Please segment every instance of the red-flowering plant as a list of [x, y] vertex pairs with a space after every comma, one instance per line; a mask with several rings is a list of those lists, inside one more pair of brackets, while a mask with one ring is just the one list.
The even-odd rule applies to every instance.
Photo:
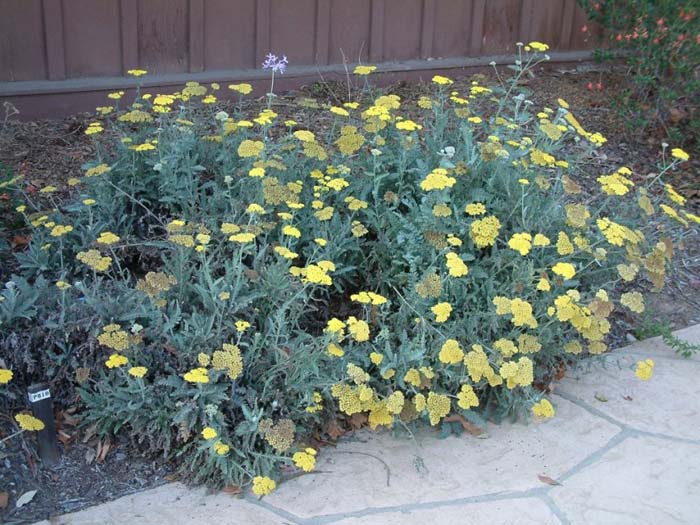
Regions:
[[628, 51], [625, 55], [632, 81], [630, 88], [622, 92], [623, 108], [633, 116], [629, 121], [636, 129], [647, 130], [651, 127], [661, 126], [674, 142], [682, 140], [688, 142], [700, 136], [700, 99], [696, 96], [700, 89], [700, 6], [696, 0], [578, 0], [591, 20], [600, 24], [606, 29], [603, 38], [609, 41], [612, 47]]

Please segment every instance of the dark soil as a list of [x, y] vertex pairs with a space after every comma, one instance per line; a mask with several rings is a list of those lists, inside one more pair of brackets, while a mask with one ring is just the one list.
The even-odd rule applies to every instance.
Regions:
[[[42, 467], [35, 454], [35, 437], [24, 434], [9, 441], [9, 447], [0, 450], [0, 505], [3, 501], [3, 491], [8, 496], [7, 509], [0, 511], [0, 523], [15, 524], [32, 523], [55, 516], [76, 511], [82, 508], [163, 484], [169, 479], [169, 468], [162, 460], [142, 457], [138, 451], [127, 443], [112, 444], [102, 462], [95, 455], [102, 443], [91, 439], [87, 444], [80, 441], [61, 447], [62, 453], [60, 461], [53, 467]], [[17, 509], [16, 502], [24, 493], [37, 490], [31, 502]]]
[[[53, 468], [42, 468], [36, 459], [34, 437], [14, 438], [5, 448], [0, 447], [0, 520], [9, 523], [26, 523], [69, 512], [160, 484], [170, 478], [168, 466], [162, 461], [141, 457], [136, 447], [117, 440], [100, 458], [105, 446], [74, 418], [59, 412], [57, 424], [62, 431], [63, 455], [61, 462]], [[39, 199], [38, 189], [50, 184], [62, 188], [69, 178], [81, 176], [81, 165], [92, 158], [94, 152], [90, 139], [83, 134], [89, 115], [78, 115], [66, 119], [29, 122], [9, 121], [0, 127], [0, 258], [4, 242], [14, 250], [21, 250], [27, 241], [27, 233], [14, 210], [20, 202], [18, 196], [2, 189], [2, 182], [16, 175], [23, 175], [20, 186], [29, 198]], [[563, 98], [569, 102], [576, 116], [586, 129], [603, 133], [609, 140], [591, 161], [590, 172], [596, 174], [625, 165], [630, 167], [639, 182], [652, 176], [661, 154], [662, 131], [641, 136], [631, 132], [625, 124], [625, 116], [614, 109], [613, 97], [627, 82], [621, 71], [584, 66], [556, 66], [527, 83], [537, 104], [555, 107], [557, 98]], [[677, 250], [675, 269], [662, 293], [657, 294], [648, 308], [650, 318], [669, 325], [674, 329], [700, 322], [700, 240], [696, 234]], [[300, 122], [314, 122], [316, 126], [324, 126], [323, 122], [308, 118], [309, 109], [296, 103], [299, 98], [316, 98], [320, 103], [346, 101], [347, 87], [341, 84], [318, 83], [298, 93], [278, 97], [275, 107], [281, 119], [292, 118]], [[700, 153], [687, 148], [692, 159], [669, 177], [669, 181], [689, 199], [688, 209], [700, 210]], [[403, 82], [389, 90], [408, 100], [415, 100], [426, 90], [420, 84]], [[623, 343], [633, 330], [628, 319], [618, 317], [612, 345]], [[19, 509], [15, 507], [17, 498], [31, 489], [38, 491], [31, 503]], [[0, 260], [0, 282], [10, 274], [10, 260]], [[0, 439], [13, 431], [14, 424], [0, 423]], [[453, 88], [460, 91], [471, 82], [471, 76], [457, 81]], [[3, 492], [8, 493], [9, 499], [3, 514]], [[600, 82], [603, 88], [599, 91], [594, 87]], [[595, 89], [587, 89], [590, 82]]]

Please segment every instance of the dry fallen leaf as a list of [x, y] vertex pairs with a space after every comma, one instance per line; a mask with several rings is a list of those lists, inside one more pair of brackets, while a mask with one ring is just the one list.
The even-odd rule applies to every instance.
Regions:
[[69, 434], [62, 430], [58, 430], [57, 433], [58, 440], [65, 446], [63, 447], [67, 447], [72, 440], [74, 436]]
[[84, 437], [83, 435], [82, 443], [86, 443], [96, 434], [97, 430], [97, 424], [93, 424], [86, 428], [84, 432]]
[[19, 248], [28, 245], [31, 240], [31, 235], [27, 236], [14, 235], [10, 243], [13, 249], [14, 248]]
[[538, 479], [543, 483], [554, 486], [560, 485], [562, 484], [548, 476], [542, 474], [538, 474]]
[[472, 423], [468, 421], [462, 416], [458, 414], [455, 414], [444, 418], [444, 422], [457, 422], [461, 424], [465, 431], [472, 435], [477, 436], [481, 435], [485, 431]]
[[23, 494], [17, 500], [15, 505], [17, 509], [31, 502], [38, 491], [37, 490], [33, 490], [31, 491], [26, 492]]
[[100, 442], [98, 446], [95, 459], [97, 463], [103, 463], [111, 447], [111, 440], [108, 436], [104, 441]]
[[324, 429], [325, 433], [333, 440], [337, 440], [340, 437], [346, 433], [339, 424], [337, 420], [333, 419], [327, 423]]
[[364, 413], [357, 413], [352, 415], [349, 419], [350, 424], [354, 431], [362, 427], [366, 424], [368, 420], [368, 416]]
[[0, 510], [4, 509], [7, 507], [9, 500], [9, 494], [6, 492], [0, 492]]
[[223, 493], [231, 495], [238, 495], [242, 493], [242, 491], [241, 487], [234, 485], [226, 485], [222, 490]]

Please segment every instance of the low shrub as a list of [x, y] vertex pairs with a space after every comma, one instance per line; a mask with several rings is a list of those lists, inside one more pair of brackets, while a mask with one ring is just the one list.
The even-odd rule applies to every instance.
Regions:
[[579, 5], [584, 8], [590, 20], [597, 22], [604, 28], [605, 49], [599, 52], [599, 57], [608, 58], [610, 49], [622, 49], [630, 71], [631, 87], [618, 95], [619, 106], [625, 113], [632, 129], [642, 132], [651, 128], [662, 127], [671, 140], [690, 143], [700, 138], [700, 101], [697, 96], [700, 91], [700, 6], [696, 0], [578, 0]]
[[[105, 107], [85, 132], [94, 137], [97, 156], [80, 178], [69, 181], [70, 197], [42, 207], [32, 200], [18, 208], [33, 229], [31, 244], [15, 257], [21, 272], [4, 285], [0, 305], [0, 340], [6, 365], [16, 376], [6, 389], [47, 375], [66, 400], [77, 382], [86, 421], [105, 433], [124, 433], [148, 449], [176, 460], [188, 478], [217, 485], [252, 483], [256, 495], [272, 491], [283, 464], [311, 471], [316, 461], [310, 438], [328, 418], [349, 417], [372, 428], [412, 425], [421, 422], [451, 430], [450, 415], [473, 420], [555, 415], [544, 391], [556, 372], [586, 356], [604, 353], [614, 311], [643, 312], [643, 287], [661, 288], [674, 245], [700, 218], [683, 209], [684, 200], [662, 177], [688, 156], [681, 150], [664, 151], [663, 166], [648, 188], [635, 185], [626, 167], [597, 176], [590, 172], [590, 155], [606, 138], [583, 128], [563, 99], [553, 108], [534, 108], [519, 80], [545, 58], [546, 45], [535, 42], [521, 49], [512, 80], [490, 87], [474, 81], [466, 92], [454, 91], [449, 78], [435, 75], [430, 92], [411, 105], [392, 94], [378, 94], [365, 85], [351, 102], [314, 111], [314, 122], [279, 121], [272, 94], [261, 112], [248, 116], [238, 106], [223, 112], [216, 99], [219, 86], [190, 83], [173, 95], [142, 93], [124, 109]], [[251, 86], [239, 83], [228, 87], [247, 95]], [[355, 73], [369, 75], [373, 67], [361, 66]], [[51, 198], [55, 187], [40, 190]]]

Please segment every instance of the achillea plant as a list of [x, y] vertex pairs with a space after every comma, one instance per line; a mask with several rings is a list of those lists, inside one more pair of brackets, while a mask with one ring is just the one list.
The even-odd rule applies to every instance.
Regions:
[[[554, 417], [556, 408], [535, 385], [545, 384], [562, 365], [605, 352], [613, 312], [642, 313], [645, 288], [662, 288], [674, 245], [700, 218], [684, 209], [685, 199], [662, 179], [688, 156], [680, 149], [667, 150], [652, 188], [636, 186], [624, 165], [611, 173], [589, 174], [583, 156], [606, 141], [600, 133], [586, 129], [563, 99], [551, 108], [534, 108], [516, 81], [542, 59], [547, 45], [535, 42], [521, 48], [513, 82], [491, 87], [473, 81], [466, 91], [456, 91], [448, 77], [435, 77], [432, 89], [414, 105], [391, 93], [324, 109], [333, 125], [311, 130], [311, 123], [282, 122], [272, 104], [255, 115], [212, 107], [217, 87], [190, 83], [173, 95], [141, 94], [128, 108], [108, 113], [86, 130], [96, 141], [98, 155], [72, 190], [72, 197], [51, 210], [36, 209], [31, 202], [22, 211], [34, 229], [30, 246], [16, 257], [23, 273], [3, 288], [0, 305], [0, 344], [13, 350], [5, 359], [14, 374], [28, 376], [42, 369], [65, 391], [77, 375], [87, 421], [96, 423], [101, 432], [124, 432], [149, 449], [175, 459], [190, 478], [215, 484], [252, 484], [254, 493], [264, 495], [275, 489], [281, 464], [312, 471], [317, 456], [302, 439], [325, 419], [364, 413], [371, 428], [424, 423], [449, 429], [448, 414], [470, 417]], [[239, 83], [230, 87], [242, 96], [251, 90]], [[364, 82], [372, 67], [357, 68]]]

